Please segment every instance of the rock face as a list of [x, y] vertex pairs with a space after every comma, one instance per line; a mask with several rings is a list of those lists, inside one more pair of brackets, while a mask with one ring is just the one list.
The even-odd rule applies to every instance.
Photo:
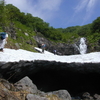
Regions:
[[[68, 90], [68, 91], [71, 95], [72, 96], [76, 96], [84, 92], [88, 92], [91, 94], [96, 94], [94, 93], [100, 94], [100, 81], [98, 81], [100, 77], [100, 63], [63, 63], [52, 61], [30, 61], [32, 62], [26, 61], [19, 61], [21, 62], [16, 62], [10, 63], [12, 62], [6, 63], [2, 62], [1, 64], [0, 62], [0, 77], [8, 80], [9, 82], [14, 83], [15, 83], [22, 79], [23, 77], [28, 76], [37, 87], [40, 90], [46, 92], [54, 91], [59, 90]], [[29, 83], [26, 83], [26, 85], [27, 87]], [[28, 90], [32, 91], [31, 89]], [[24, 86], [23, 86], [23, 87], [27, 88]], [[35, 89], [36, 91], [36, 88]]]
[[[55, 43], [50, 41], [43, 37], [37, 35], [36, 37], [35, 35], [34, 39], [37, 41], [38, 47], [42, 48], [41, 47], [42, 42], [43, 43], [46, 44], [46, 50], [52, 52], [52, 54], [54, 50], [56, 50], [58, 55], [70, 55], [79, 54], [80, 53], [78, 49], [77, 47], [80, 46], [79, 45], [79, 41], [80, 39], [76, 41], [76, 42], [72, 44], [66, 43]], [[77, 45], [77, 46], [76, 48], [76, 43]]]
[[89, 42], [85, 37], [85, 40], [83, 43], [81, 40], [80, 42], [81, 38], [78, 38], [74, 40], [75, 39], [72, 39], [72, 43], [69, 42], [65, 43], [58, 43], [52, 42], [44, 37], [40, 35], [37, 34], [34, 38], [37, 43], [38, 47], [42, 47], [41, 46], [42, 43], [46, 44], [46, 50], [51, 51], [49, 52], [53, 52], [56, 48], [57, 52], [57, 54], [60, 55], [70, 55], [81, 54], [80, 51], [80, 46], [79, 48], [80, 44], [84, 45], [83, 44], [85, 41], [85, 43], [87, 47], [86, 53], [89, 52], [87, 53], [91, 52], [95, 52], [100, 51], [100, 40], [96, 41], [98, 42], [93, 43], [89, 43]]

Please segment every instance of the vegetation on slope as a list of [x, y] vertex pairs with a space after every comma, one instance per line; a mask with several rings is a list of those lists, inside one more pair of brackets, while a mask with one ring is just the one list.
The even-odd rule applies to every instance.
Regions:
[[44, 37], [49, 39], [50, 40], [55, 42], [66, 43], [72, 43], [73, 41], [74, 40], [80, 37], [86, 37], [88, 41], [89, 44], [93, 47], [94, 47], [99, 44], [100, 38], [100, 17], [99, 17], [90, 24], [85, 25], [81, 26], [75, 26], [69, 27], [62, 29], [64, 28], [58, 28], [56, 29], [51, 26], [48, 25], [50, 24], [45, 22], [40, 18], [32, 16], [30, 13], [19, 12], [21, 11], [16, 7], [11, 4], [6, 5], [3, 1], [1, 2], [0, 0], [0, 31], [2, 31], [6, 29], [9, 33], [10, 34], [8, 42], [8, 47], [12, 47], [12, 48], [17, 46], [18, 49], [18, 47], [20, 48], [32, 51], [34, 51], [33, 48], [35, 45], [36, 47], [36, 43], [33, 37], [38, 33], [41, 33]]

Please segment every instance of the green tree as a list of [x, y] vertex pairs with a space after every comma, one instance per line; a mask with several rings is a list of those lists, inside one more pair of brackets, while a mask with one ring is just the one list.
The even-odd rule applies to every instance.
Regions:
[[4, 30], [7, 28], [8, 24], [9, 20], [8, 22], [8, 16], [7, 18], [8, 14], [8, 11], [5, 6], [5, 2], [6, 1], [2, 0], [0, 2], [0, 25], [3, 29]]
[[5, 5], [4, 0], [1, 0], [0, 3], [0, 25], [3, 25], [4, 23], [4, 22], [5, 18], [4, 20], [5, 16], [4, 5]]
[[82, 26], [81, 26], [78, 31], [77, 33], [79, 36], [86, 37], [91, 34], [91, 24], [86, 25]]
[[19, 19], [20, 11], [19, 9], [11, 4], [7, 4], [9, 5], [6, 5], [6, 10], [7, 8], [8, 12], [7, 18], [12, 22]]
[[100, 32], [100, 17], [97, 18], [97, 19], [93, 21], [91, 31], [92, 29], [92, 33], [98, 32], [99, 34]]

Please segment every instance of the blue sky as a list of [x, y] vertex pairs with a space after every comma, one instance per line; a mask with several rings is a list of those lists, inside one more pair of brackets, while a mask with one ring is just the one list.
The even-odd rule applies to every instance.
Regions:
[[78, 25], [80, 26], [92, 23], [97, 17], [100, 17], [100, 10], [99, 12], [100, 6], [100, 0], [5, 0], [6, 2], [6, 4], [12, 4], [18, 8], [19, 8], [21, 12], [30, 13], [34, 16], [37, 17], [38, 17], [42, 19], [46, 22], [50, 24], [49, 25], [55, 28], [65, 28], [73, 26], [77, 26]]

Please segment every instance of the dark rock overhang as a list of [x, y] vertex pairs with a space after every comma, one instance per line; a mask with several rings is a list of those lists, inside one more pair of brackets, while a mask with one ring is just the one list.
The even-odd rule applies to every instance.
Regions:
[[0, 77], [7, 79], [9, 81], [14, 83], [18, 81], [24, 77], [27, 76], [31, 78], [34, 84], [36, 84], [38, 88], [39, 89], [43, 91], [52, 91], [57, 90], [64, 89], [68, 90], [70, 94], [75, 95], [76, 95], [83, 92], [97, 93], [100, 94], [100, 84], [99, 80], [100, 76], [100, 63], [65, 63], [58, 62], [52, 61], [37, 60], [35, 61], [28, 61], [10, 62], [6, 63], [2, 62], [0, 64]]

